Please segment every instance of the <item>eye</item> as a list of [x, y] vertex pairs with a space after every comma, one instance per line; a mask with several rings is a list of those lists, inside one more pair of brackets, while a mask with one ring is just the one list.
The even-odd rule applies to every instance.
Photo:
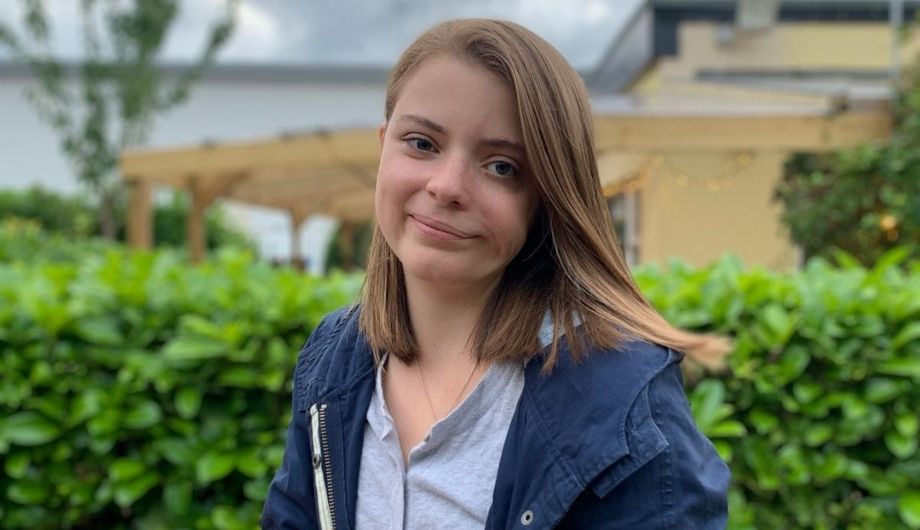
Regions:
[[410, 137], [405, 140], [408, 145], [413, 148], [420, 151], [434, 151], [434, 144], [429, 140], [425, 138], [421, 137]]
[[503, 177], [514, 177], [518, 176], [519, 172], [518, 168], [513, 164], [504, 160], [496, 160], [487, 164], [488, 170], [497, 175]]

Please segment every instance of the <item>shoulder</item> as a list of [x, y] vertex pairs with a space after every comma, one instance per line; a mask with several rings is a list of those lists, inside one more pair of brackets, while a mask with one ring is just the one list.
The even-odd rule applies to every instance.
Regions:
[[638, 341], [613, 349], [593, 351], [582, 363], [566, 362], [558, 374], [564, 385], [575, 390], [559, 404], [569, 411], [562, 424], [572, 421], [560, 436], [571, 440], [572, 467], [577, 470], [587, 490], [573, 508], [568, 519], [576, 527], [593, 527], [591, 521], [607, 521], [611, 528], [678, 528], [711, 529], [724, 527], [729, 472], [709, 441], [696, 427], [683, 386], [679, 352], [663, 346]]
[[320, 394], [327, 393], [335, 388], [347, 383], [350, 375], [357, 370], [372, 362], [367, 344], [359, 330], [358, 321], [360, 313], [360, 306], [356, 304], [338, 309], [324, 316], [314, 329], [299, 352], [294, 373], [294, 388], [299, 408], [306, 407], [307, 393]]
[[528, 389], [539, 406], [548, 410], [558, 409], [560, 415], [566, 416], [562, 411], [575, 409], [589, 411], [596, 408], [598, 413], [603, 412], [608, 422], [622, 432], [629, 411], [639, 395], [657, 375], [671, 367], [679, 373], [679, 364], [683, 356], [679, 351], [645, 341], [632, 340], [612, 348], [593, 348], [580, 360], [573, 359], [565, 343], [561, 346], [558, 360], [549, 375], [542, 372], [542, 358], [536, 357], [529, 362], [525, 370]]
[[[577, 473], [584, 479], [589, 479], [600, 470], [629, 454], [636, 456], [637, 448], [631, 447], [628, 436], [637, 424], [649, 425], [650, 417], [642, 414], [649, 409], [644, 403], [647, 399], [649, 386], [656, 377], [669, 370], [677, 374], [677, 378], [666, 379], [665, 384], [676, 385], [680, 393], [679, 372], [680, 353], [662, 346], [642, 341], [630, 341], [615, 348], [595, 349], [577, 363], [563, 344], [558, 361], [550, 374], [541, 372], [541, 359], [536, 358], [530, 362], [525, 370], [525, 398], [541, 420], [540, 428], [546, 432], [549, 439], [556, 440], [563, 455], [570, 455]], [[642, 441], [643, 450], [653, 451], [663, 443], [646, 427], [642, 433], [650, 438]]]

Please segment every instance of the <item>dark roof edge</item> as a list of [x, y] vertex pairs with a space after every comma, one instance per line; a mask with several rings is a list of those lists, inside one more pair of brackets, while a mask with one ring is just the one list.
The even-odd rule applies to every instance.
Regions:
[[[847, 9], [868, 10], [887, 10], [890, 2], [877, 0], [782, 0], [780, 4], [781, 10], [794, 11], [821, 11], [832, 13]], [[653, 0], [649, 3], [656, 9], [662, 8], [667, 9], [686, 9], [729, 10], [733, 12], [738, 0]], [[920, 0], [903, 0], [904, 8], [920, 7]]]

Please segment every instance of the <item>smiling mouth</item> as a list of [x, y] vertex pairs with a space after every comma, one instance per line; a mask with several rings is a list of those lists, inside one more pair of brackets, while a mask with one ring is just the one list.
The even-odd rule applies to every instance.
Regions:
[[468, 239], [472, 238], [473, 236], [462, 232], [446, 224], [433, 219], [422, 216], [413, 215], [409, 215], [418, 229], [424, 234], [432, 238], [446, 241]]

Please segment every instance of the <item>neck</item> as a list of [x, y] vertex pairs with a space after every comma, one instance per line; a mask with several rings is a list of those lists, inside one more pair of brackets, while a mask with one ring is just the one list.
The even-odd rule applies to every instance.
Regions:
[[468, 285], [458, 286], [448, 286], [414, 278], [406, 277], [406, 284], [409, 315], [413, 331], [418, 347], [417, 355], [420, 363], [424, 365], [438, 365], [444, 367], [461, 363], [475, 362], [470, 347], [470, 340], [473, 330], [478, 322], [489, 295], [495, 287], [494, 283], [472, 287]]

